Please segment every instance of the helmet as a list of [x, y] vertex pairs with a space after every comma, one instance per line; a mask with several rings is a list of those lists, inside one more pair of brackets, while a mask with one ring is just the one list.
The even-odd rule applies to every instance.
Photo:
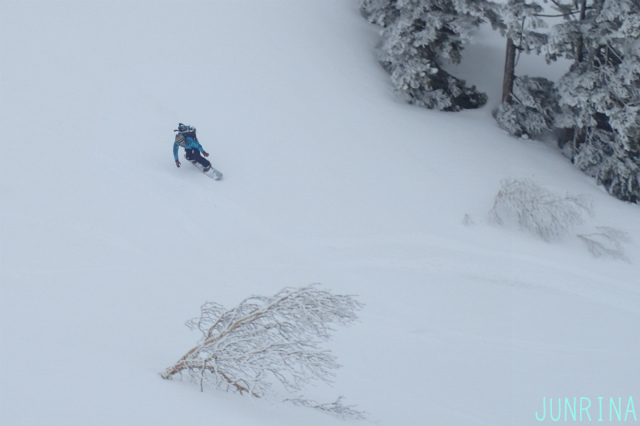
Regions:
[[184, 145], [185, 143], [185, 139], [183, 135], [181, 134], [177, 134], [175, 138], [175, 142], [180, 145]]
[[180, 132], [196, 131], [195, 127], [183, 124], [184, 123], [179, 123], [178, 130]]

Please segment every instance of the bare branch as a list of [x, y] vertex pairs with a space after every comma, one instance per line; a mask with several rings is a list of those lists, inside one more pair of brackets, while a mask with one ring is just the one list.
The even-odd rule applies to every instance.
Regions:
[[587, 234], [577, 235], [580, 240], [584, 242], [591, 254], [595, 257], [608, 257], [614, 259], [622, 260], [626, 262], [630, 262], [626, 255], [623, 243], [630, 243], [631, 239], [627, 233], [616, 228], [600, 226], [596, 228], [598, 232]]
[[559, 14], [554, 15], [544, 14], [536, 14], [532, 16], [539, 17], [545, 17], [549, 18], [564, 17], [574, 15], [580, 13], [579, 11], [572, 11], [574, 12], [570, 12]]
[[289, 402], [297, 406], [312, 408], [334, 415], [341, 419], [346, 420], [350, 419], [353, 420], [366, 420], [366, 412], [357, 410], [354, 405], [348, 406], [344, 405], [343, 402], [344, 397], [340, 396], [335, 402], [321, 404], [315, 401], [302, 398], [290, 399], [285, 400], [284, 402]]

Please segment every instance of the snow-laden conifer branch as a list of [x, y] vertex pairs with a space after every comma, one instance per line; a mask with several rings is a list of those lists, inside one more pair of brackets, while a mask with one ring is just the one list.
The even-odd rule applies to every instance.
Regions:
[[474, 32], [485, 19], [484, 2], [461, 0], [445, 0], [436, 2], [411, 0], [406, 1], [384, 0], [360, 0], [360, 9], [363, 16], [371, 22], [382, 27], [381, 34], [382, 38], [379, 50], [379, 60], [384, 69], [389, 73], [395, 92], [412, 104], [432, 109], [451, 111], [458, 111], [465, 108], [477, 108], [486, 103], [487, 97], [473, 86], [468, 87], [465, 81], [452, 75], [444, 69], [446, 64], [457, 64], [461, 62], [463, 48], [473, 37]]
[[271, 297], [252, 296], [242, 301], [237, 307], [228, 310], [218, 303], [208, 302], [201, 307], [201, 315], [187, 322], [187, 326], [200, 331], [202, 336], [198, 344], [164, 372], [161, 377], [168, 379], [177, 374], [188, 376], [202, 386], [208, 385], [257, 397], [264, 397], [271, 390], [274, 379], [290, 391], [298, 391], [314, 380], [330, 381], [339, 365], [330, 351], [321, 349], [320, 344], [328, 340], [336, 325], [348, 326], [357, 319], [356, 313], [362, 306], [353, 296], [335, 295], [312, 285], [300, 288], [286, 288]]

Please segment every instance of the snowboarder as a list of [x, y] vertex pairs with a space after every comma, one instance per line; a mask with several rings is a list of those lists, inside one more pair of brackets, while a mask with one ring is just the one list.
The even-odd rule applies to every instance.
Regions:
[[173, 150], [175, 162], [178, 168], [181, 164], [178, 158], [179, 147], [183, 147], [186, 152], [185, 156], [187, 160], [201, 164], [205, 173], [211, 170], [211, 163], [206, 159], [201, 156], [208, 157], [209, 155], [197, 140], [195, 127], [186, 125], [179, 123], [174, 143]]

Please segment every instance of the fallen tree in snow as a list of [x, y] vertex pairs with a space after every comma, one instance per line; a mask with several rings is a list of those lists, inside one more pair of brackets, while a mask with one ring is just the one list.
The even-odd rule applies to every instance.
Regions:
[[160, 374], [165, 379], [186, 375], [201, 386], [210, 385], [217, 388], [261, 398], [269, 394], [275, 382], [281, 383], [288, 392], [296, 392], [315, 380], [330, 382], [335, 370], [340, 367], [329, 350], [323, 350], [320, 345], [329, 339], [335, 325], [349, 326], [357, 319], [356, 312], [364, 306], [349, 295], [335, 295], [313, 285], [300, 288], [286, 288], [271, 297], [252, 296], [244, 300], [235, 308], [227, 309], [218, 303], [208, 302], [201, 307], [201, 316], [187, 322], [188, 328], [200, 330], [202, 336], [198, 343], [173, 365]]

